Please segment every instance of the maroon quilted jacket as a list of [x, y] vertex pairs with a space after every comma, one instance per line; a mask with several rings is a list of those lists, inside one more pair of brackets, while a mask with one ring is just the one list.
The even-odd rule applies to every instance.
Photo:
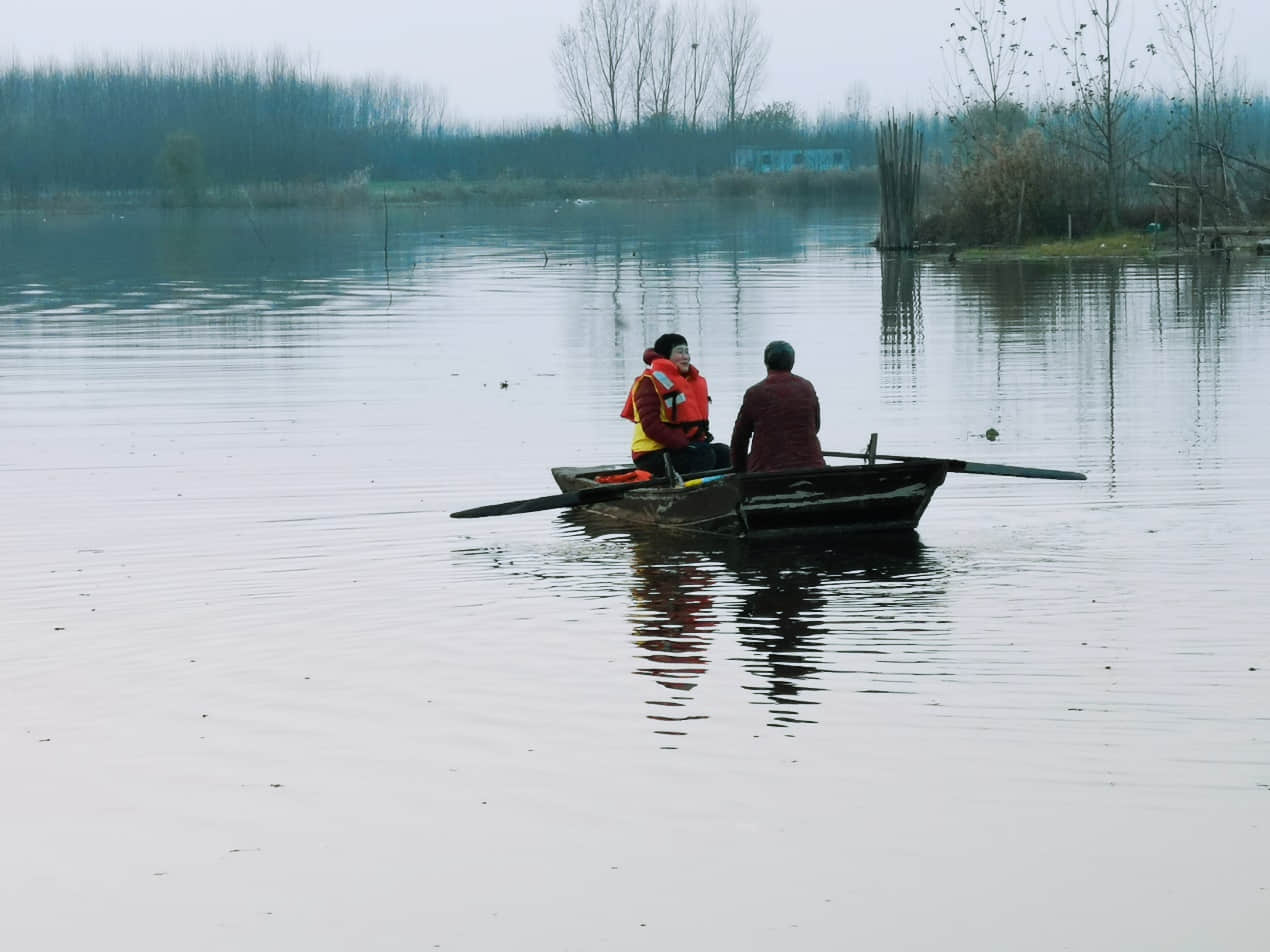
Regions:
[[735, 422], [730, 444], [732, 463], [737, 472], [756, 472], [823, 467], [825, 463], [817, 434], [820, 426], [820, 409], [817, 395], [811, 381], [787, 371], [769, 371], [767, 377], [747, 390]]

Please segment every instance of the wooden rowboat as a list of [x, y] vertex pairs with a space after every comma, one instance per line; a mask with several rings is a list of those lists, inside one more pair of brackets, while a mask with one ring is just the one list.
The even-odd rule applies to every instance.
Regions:
[[902, 532], [914, 530], [949, 469], [949, 460], [933, 460], [832, 466], [826, 468], [751, 474], [727, 474], [685, 479], [683, 486], [600, 483], [597, 478], [630, 470], [630, 466], [553, 468], [552, 474], [562, 493], [583, 495], [588, 511], [626, 524], [726, 536], [767, 537]]
[[728, 470], [682, 479], [659, 478], [643, 482], [616, 481], [612, 477], [634, 473], [630, 464], [594, 467], [556, 467], [551, 472], [562, 493], [481, 506], [450, 513], [454, 518], [478, 518], [576, 507], [631, 525], [732, 537], [799, 537], [813, 535], [910, 532], [915, 530], [934, 493], [949, 472], [1056, 480], [1086, 480], [1081, 472], [924, 457], [879, 455], [876, 451], [877, 435], [872, 433], [866, 453], [823, 451], [825, 458], [852, 460], [849, 464], [813, 469], [738, 474]]

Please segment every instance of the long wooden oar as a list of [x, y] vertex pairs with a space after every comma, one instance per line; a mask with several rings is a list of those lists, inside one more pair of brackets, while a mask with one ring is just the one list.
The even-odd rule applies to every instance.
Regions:
[[947, 464], [950, 472], [1061, 480], [1086, 480], [1086, 475], [1080, 472], [965, 461], [961, 460], [874, 454], [824, 451], [822, 455], [826, 457], [868, 460], [873, 459], [900, 462], [942, 462]]
[[[633, 490], [652, 487], [667, 486], [670, 482], [664, 477], [639, 482], [619, 483], [586, 488], [572, 492], [493, 504], [468, 509], [451, 513], [451, 518], [472, 518], [516, 514], [562, 508], [568, 508], [611, 500]], [[685, 481], [683, 485], [687, 489], [714, 481], [731, 470], [720, 470], [698, 475]]]

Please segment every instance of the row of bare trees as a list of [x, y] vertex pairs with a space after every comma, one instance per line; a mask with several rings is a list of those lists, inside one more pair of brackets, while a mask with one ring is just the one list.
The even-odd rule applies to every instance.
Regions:
[[197, 167], [219, 182], [295, 181], [344, 177], [367, 165], [383, 170], [405, 149], [417, 150], [415, 143], [436, 141], [445, 131], [446, 95], [427, 86], [372, 79], [345, 81], [328, 78], [277, 53], [262, 58], [222, 56], [188, 59], [84, 62], [73, 67], [0, 68], [0, 188], [32, 193], [52, 187], [108, 189], [144, 187], [183, 168], [182, 181], [198, 181]]
[[573, 121], [590, 132], [606, 131], [616, 136], [622, 129], [652, 123], [698, 129], [711, 117], [731, 127], [747, 114], [761, 86], [770, 42], [760, 30], [758, 12], [750, 0], [726, 0], [713, 12], [699, 0], [671, 0], [663, 5], [656, 0], [583, 0], [576, 22], [561, 29], [552, 58], [559, 90]]

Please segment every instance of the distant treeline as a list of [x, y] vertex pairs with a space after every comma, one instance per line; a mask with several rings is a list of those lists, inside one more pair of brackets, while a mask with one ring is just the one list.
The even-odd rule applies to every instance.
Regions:
[[13, 66], [0, 76], [0, 185], [27, 194], [62, 188], [115, 189], [143, 188], [161, 184], [163, 151], [171, 136], [179, 136], [185, 159], [201, 165], [189, 174], [204, 175], [210, 183], [240, 183], [348, 175], [354, 169], [396, 160], [406, 143], [417, 143], [429, 117], [427, 91], [391, 83], [359, 82], [345, 83], [304, 77], [297, 67], [279, 58], [258, 63], [222, 59], [193, 65], [138, 63], [26, 69]]
[[35, 68], [10, 67], [0, 75], [0, 188], [14, 195], [34, 196], [67, 189], [103, 190], [246, 185], [269, 182], [335, 181], [367, 172], [375, 180], [535, 178], [540, 179], [610, 179], [657, 173], [678, 176], [710, 176], [730, 169], [734, 147], [743, 143], [770, 147], [832, 147], [846, 150], [854, 167], [874, 162], [874, 128], [866, 115], [803, 124], [789, 105], [769, 106], [740, 123], [687, 129], [681, 123], [650, 121], [613, 136], [558, 126], [505, 128], [496, 131], [446, 127], [443, 102], [424, 88], [371, 80], [349, 82], [310, 76], [286, 60], [256, 62], [221, 59], [195, 64], [109, 64]]
[[[876, 165], [875, 118], [863, 110], [807, 121], [788, 103], [770, 103], [731, 123], [691, 124], [657, 116], [613, 131], [527, 125], [493, 131], [446, 125], [444, 101], [426, 88], [376, 80], [340, 81], [313, 75], [279, 57], [258, 62], [223, 59], [193, 63], [132, 63], [8, 69], [0, 74], [0, 200], [19, 204], [69, 192], [154, 190], [176, 205], [224, 200], [236, 186], [351, 184], [346, 193], [353, 202], [370, 198], [369, 183], [435, 182], [450, 186], [404, 193], [430, 198], [477, 194], [513, 200], [593, 182], [599, 195], [683, 189], [686, 182], [715, 195], [746, 195], [760, 188], [774, 195], [823, 201], [875, 193], [877, 179], [866, 173], [801, 173], [760, 177], [731, 171], [735, 147], [842, 149], [855, 171]], [[1113, 167], [1091, 145], [1071, 108], [973, 105], [951, 116], [916, 115], [924, 141], [922, 240], [953, 240], [968, 244], [1004, 242], [1142, 224], [1246, 220], [1267, 214], [1270, 170], [1259, 157], [1270, 154], [1270, 99], [1260, 93], [1230, 98], [1220, 139], [1197, 156], [1196, 141], [1177, 98], [1138, 95], [1118, 117], [1124, 144]], [[300, 189], [275, 193], [281, 202], [312, 200], [330, 192]], [[498, 183], [498, 188], [470, 190], [455, 184]], [[1116, 190], [1109, 206], [1109, 167]]]

